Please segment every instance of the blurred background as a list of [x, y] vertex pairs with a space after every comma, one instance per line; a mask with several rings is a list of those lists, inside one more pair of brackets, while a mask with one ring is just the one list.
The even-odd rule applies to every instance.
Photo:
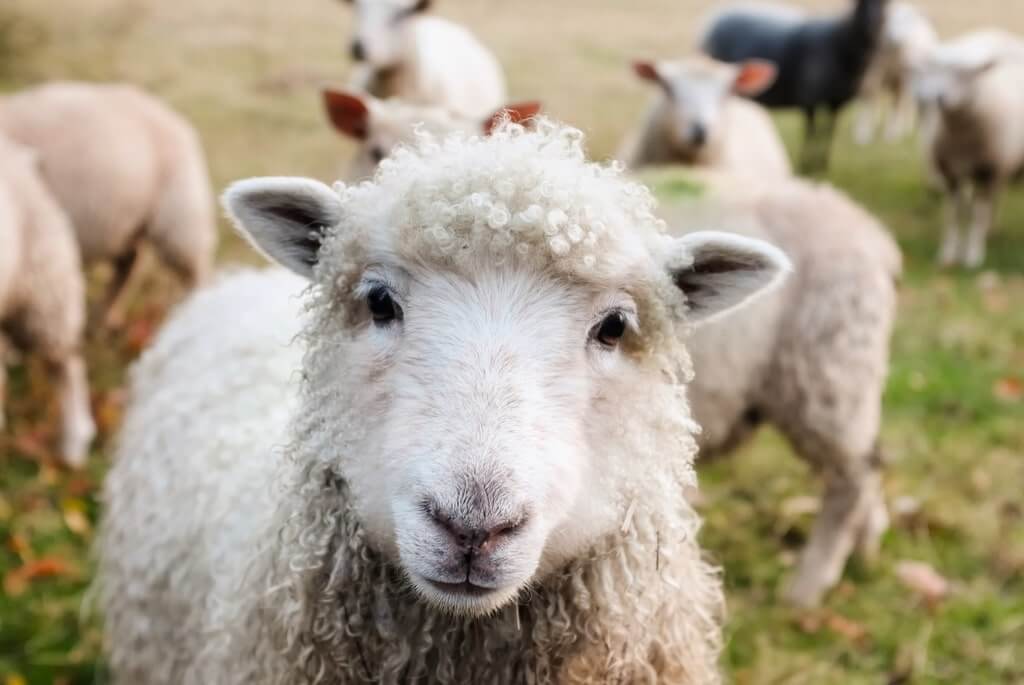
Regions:
[[[891, 463], [885, 488], [895, 518], [876, 567], [853, 564], [822, 610], [796, 611], [776, 601], [775, 590], [806, 537], [816, 502], [817, 484], [775, 433], [767, 430], [739, 454], [703, 469], [704, 547], [724, 566], [729, 605], [725, 667], [734, 683], [1024, 683], [1024, 287], [1024, 191], [1011, 191], [1003, 202], [983, 271], [943, 271], [933, 264], [941, 232], [940, 194], [929, 188], [919, 140], [854, 145], [849, 110], [841, 121], [828, 178], [884, 220], [903, 248], [906, 262], [885, 412], [884, 441]], [[321, 86], [346, 84], [351, 65], [347, 50], [352, 12], [337, 0], [4, 0], [0, 6], [0, 93], [56, 79], [132, 82], [163, 98], [193, 123], [203, 140], [216, 191], [234, 179], [259, 175], [305, 175], [331, 180], [341, 175], [355, 148], [327, 126], [320, 99]], [[105, 683], [97, 625], [81, 608], [91, 573], [89, 551], [100, 508], [96, 495], [123, 406], [126, 371], [182, 292], [162, 270], [144, 268], [122, 332], [91, 328], [86, 342], [93, 407], [101, 433], [86, 471], [69, 474], [51, 451], [58, 423], [43, 372], [31, 361], [13, 368], [7, 405], [8, 427], [0, 440], [0, 681], [5, 685]], [[547, 113], [587, 131], [592, 156], [609, 157], [638, 121], [653, 92], [630, 72], [631, 60], [691, 55], [699, 21], [716, 3], [696, 0], [437, 0], [435, 12], [467, 25], [496, 53], [507, 73], [511, 100], [540, 99]], [[1024, 3], [1019, 0], [917, 0], [944, 38], [989, 25], [1024, 34]], [[259, 260], [221, 223], [220, 262]], [[799, 146], [801, 122], [795, 113], [776, 117], [791, 152]], [[816, 12], [840, 11], [846, 0], [804, 0], [794, 3]], [[659, 175], [655, 191], [666, 204], [685, 186]], [[97, 292], [110, 275], [101, 268], [91, 275], [90, 288]], [[896, 572], [911, 560], [918, 574]]]

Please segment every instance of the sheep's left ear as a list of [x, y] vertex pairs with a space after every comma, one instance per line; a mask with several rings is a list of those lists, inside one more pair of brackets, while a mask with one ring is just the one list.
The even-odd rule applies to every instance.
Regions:
[[748, 97], [756, 97], [770, 88], [776, 81], [778, 74], [778, 69], [772, 62], [761, 60], [750, 60], [739, 65], [733, 87], [735, 93]]
[[691, 323], [703, 323], [727, 312], [778, 285], [791, 269], [791, 262], [781, 250], [763, 241], [728, 233], [716, 232], [696, 232], [677, 239], [672, 247], [667, 267], [674, 282], [685, 293], [689, 305], [688, 318]]
[[303, 277], [311, 278], [321, 244], [326, 231], [339, 223], [342, 217], [342, 203], [336, 191], [320, 182], [311, 179], [282, 177], [246, 179], [232, 184], [223, 195], [222, 202], [230, 218], [239, 232], [262, 254]]
[[542, 103], [535, 101], [524, 102], [506, 105], [487, 118], [484, 122], [482, 127], [484, 135], [490, 135], [499, 124], [506, 120], [512, 123], [520, 124], [522, 123], [529, 124], [529, 120], [535, 118], [540, 112]]

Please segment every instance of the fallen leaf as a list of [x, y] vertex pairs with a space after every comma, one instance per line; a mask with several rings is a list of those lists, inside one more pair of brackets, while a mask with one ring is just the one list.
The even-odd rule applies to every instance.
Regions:
[[94, 401], [93, 411], [98, 430], [101, 435], [110, 435], [115, 432], [121, 421], [125, 400], [125, 394], [123, 389], [116, 389], [98, 396]]
[[993, 395], [999, 400], [1006, 402], [1018, 402], [1024, 399], [1024, 383], [1019, 378], [1013, 377], [1008, 377], [997, 380], [993, 387]]
[[924, 562], [912, 561], [901, 561], [896, 564], [895, 571], [898, 578], [906, 587], [920, 595], [930, 606], [934, 606], [949, 595], [951, 590], [949, 581], [940, 574], [930, 565]]
[[18, 568], [11, 570], [5, 575], [3, 585], [5, 593], [10, 597], [16, 597], [24, 593], [33, 580], [69, 575], [72, 571], [71, 565], [60, 559], [49, 557], [29, 562]]
[[863, 625], [853, 620], [836, 613], [830, 613], [826, 621], [828, 629], [853, 643], [862, 644], [869, 637], [867, 628]]

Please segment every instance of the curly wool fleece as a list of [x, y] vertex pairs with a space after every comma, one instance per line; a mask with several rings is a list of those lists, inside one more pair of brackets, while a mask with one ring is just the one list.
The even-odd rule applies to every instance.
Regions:
[[[340, 190], [345, 217], [329, 230], [319, 254], [303, 337], [307, 346], [296, 409], [289, 424], [259, 425], [245, 459], [224, 459], [213, 442], [207, 451], [169, 457], [178, 476], [158, 497], [134, 498], [133, 478], [157, 478], [129, 465], [147, 449], [158, 449], [161, 431], [182, 431], [181, 421], [157, 423], [126, 435], [106, 492], [119, 503], [119, 518], [108, 521], [104, 574], [111, 662], [121, 677], [146, 676], [147, 682], [282, 685], [368, 682], [505, 683], [717, 683], [722, 595], [717, 571], [703, 559], [696, 538], [701, 521], [682, 495], [693, 484], [694, 430], [681, 381], [690, 371], [683, 342], [685, 299], [666, 274], [651, 270], [651, 256], [665, 243], [648, 191], [622, 179], [619, 170], [586, 162], [580, 132], [541, 121], [533, 132], [508, 124], [490, 138], [423, 139], [382, 164], [374, 181]], [[356, 440], [367, 432], [366, 418], [349, 411], [353, 383], [339, 383], [339, 364], [352, 333], [351, 291], [367, 264], [367, 254], [393, 254], [400, 263], [431, 263], [448, 270], [468, 270], [498, 261], [540, 269], [581, 284], [627, 283], [645, 326], [629, 352], [643, 375], [628, 387], [616, 387], [616, 425], [603, 449], [624, 456], [610, 479], [617, 491], [615, 528], [563, 567], [545, 570], [516, 602], [487, 617], [453, 616], [416, 598], [393, 557], [371, 545], [344, 474]], [[202, 509], [179, 512], [178, 536], [155, 555], [187, 566], [203, 553], [225, 562], [191, 579], [181, 570], [168, 570], [186, 604], [164, 621], [153, 615], [143, 624], [149, 594], [160, 594], [165, 580], [145, 567], [153, 560], [133, 557], [133, 545], [153, 546], [129, 525], [198, 491], [232, 513], [216, 526]], [[147, 356], [136, 375], [195, 378], [199, 371], [168, 351]], [[288, 459], [274, 460], [268, 445], [284, 443]], [[191, 324], [185, 316], [169, 325], [169, 337]], [[142, 632], [151, 648], [141, 655], [132, 644]], [[138, 588], [135, 572], [154, 578], [152, 588]], [[279, 336], [280, 322], [267, 321], [267, 329]], [[209, 293], [208, 308], [216, 308], [217, 293]], [[179, 417], [197, 408], [178, 405]], [[152, 680], [156, 672], [169, 672], [165, 681]], [[277, 506], [267, 511], [268, 490]], [[217, 354], [233, 356], [230, 343]]]

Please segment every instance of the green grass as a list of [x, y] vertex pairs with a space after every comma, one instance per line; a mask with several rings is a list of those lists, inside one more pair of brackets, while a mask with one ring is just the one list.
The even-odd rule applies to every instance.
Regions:
[[[890, 501], [905, 505], [885, 539], [880, 562], [871, 569], [854, 562], [822, 612], [798, 613], [777, 603], [775, 593], [808, 531], [811, 515], [792, 513], [792, 498], [817, 494], [817, 483], [776, 434], [767, 430], [740, 453], [703, 469], [705, 547], [724, 567], [730, 610], [724, 666], [737, 684], [1024, 683], [1024, 401], [1014, 395], [1024, 371], [1024, 192], [1016, 190], [1005, 200], [985, 273], [940, 272], [933, 265], [941, 213], [938, 198], [925, 184], [915, 143], [855, 148], [842, 130], [829, 179], [879, 215], [897, 236], [907, 258], [885, 410], [884, 443], [891, 462], [886, 485]], [[53, 77], [124, 79], [147, 85], [188, 114], [204, 135], [217, 188], [242, 175], [299, 173], [331, 178], [349, 151], [323, 128], [314, 85], [343, 76], [339, 42], [345, 13], [334, 4], [284, 5], [235, 0], [146, 4], [132, 0], [48, 0], [62, 11], [43, 12], [35, 0], [14, 0], [36, 40], [11, 39], [18, 49], [0, 54], [0, 90]], [[177, 294], [163, 277], [151, 275], [140, 292], [126, 336], [91, 333], [87, 351], [94, 402], [103, 429], [87, 474], [69, 474], [57, 468], [51, 454], [55, 410], [36, 364], [14, 368], [9, 406], [10, 430], [0, 442], [0, 683], [42, 685], [108, 682], [99, 664], [99, 633], [81, 604], [91, 575], [89, 552], [100, 508], [97, 495], [123, 399], [124, 370]], [[675, 53], [687, 26], [653, 37], [642, 14], [608, 1], [565, 4], [578, 14], [573, 22], [553, 22], [559, 11], [542, 0], [524, 0], [513, 10], [453, 0], [444, 6], [483, 31], [507, 64], [517, 96], [540, 96], [555, 114], [585, 127], [592, 135], [595, 156], [609, 155], [643, 103], [644, 91], [630, 81], [622, 60], [631, 55]], [[900, 560], [924, 560], [953, 582], [953, 596], [930, 608], [897, 580], [893, 567]], [[701, 192], [699, 185], [669, 174], [654, 185], [666, 203]], [[565, 31], [570, 40], [534, 42], [537, 22]], [[779, 121], [791, 150], [797, 146], [799, 119], [783, 115]], [[225, 232], [222, 259], [250, 258], [247, 251]], [[19, 582], [19, 570], [32, 566], [51, 573]], [[677, 0], [645, 0], [665, 13]], [[622, 44], [599, 38], [611, 26]], [[956, 19], [984, 20], [960, 7]], [[487, 21], [487, 13], [502, 11], [501, 21]]]

